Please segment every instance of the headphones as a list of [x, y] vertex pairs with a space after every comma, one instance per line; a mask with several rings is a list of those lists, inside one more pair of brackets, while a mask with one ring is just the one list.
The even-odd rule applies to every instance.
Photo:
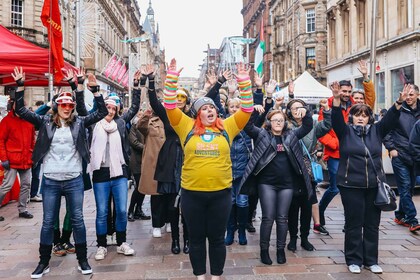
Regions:
[[291, 107], [294, 103], [298, 102], [302, 104], [305, 109], [308, 110], [307, 105], [303, 100], [299, 99], [294, 99], [289, 102], [288, 103], [286, 107], [286, 114], [287, 118], [291, 120], [292, 118], [293, 120], [293, 116], [291, 111]]
[[[287, 130], [288, 126], [288, 122], [285, 114], [281, 109], [279, 110], [273, 110], [269, 112], [264, 123], [264, 127], [268, 130], [271, 131], [272, 126], [271, 125], [271, 117], [276, 114], [282, 114], [284, 118], [284, 124], [283, 131]], [[269, 114], [270, 116], [269, 118], [268, 116]]]
[[349, 124], [353, 124], [353, 119], [354, 113], [361, 111], [362, 107], [366, 107], [368, 111], [369, 117], [368, 124], [372, 124], [376, 121], [375, 120], [372, 109], [368, 105], [364, 104], [356, 104], [352, 106], [349, 112], [348, 118], [348, 122]]
[[[51, 103], [52, 103], [52, 107], [51, 108], [54, 113], [57, 113], [58, 111], [58, 105], [56, 101], [57, 98], [60, 97], [61, 94], [62, 94], [64, 93], [60, 93], [60, 94], [58, 94], [54, 96], [53, 97]], [[70, 93], [72, 98], [72, 101], [75, 102], [76, 102], [74, 95]], [[71, 112], [74, 112], [74, 108], [73, 111]]]

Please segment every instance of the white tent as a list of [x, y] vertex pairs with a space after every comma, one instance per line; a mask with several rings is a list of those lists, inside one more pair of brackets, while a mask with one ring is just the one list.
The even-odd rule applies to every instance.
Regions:
[[[312, 104], [317, 105], [321, 99], [328, 98], [332, 96], [331, 90], [320, 83], [315, 79], [306, 71], [300, 75], [294, 82], [295, 87], [294, 88], [294, 97], [300, 99], [304, 101], [308, 104]], [[287, 97], [288, 93], [288, 87], [284, 87], [279, 93]]]

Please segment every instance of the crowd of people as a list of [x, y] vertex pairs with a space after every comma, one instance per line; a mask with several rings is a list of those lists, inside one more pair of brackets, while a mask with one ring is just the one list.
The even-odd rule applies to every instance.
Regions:
[[[311, 228], [315, 234], [328, 235], [325, 209], [339, 192], [344, 209], [344, 254], [350, 273], [360, 273], [363, 267], [375, 273], [383, 273], [378, 261], [379, 230], [381, 211], [374, 203], [378, 188], [377, 179], [386, 180], [382, 165], [382, 142], [389, 152], [400, 197], [394, 220], [397, 225], [408, 227], [410, 232], [420, 231], [412, 195], [420, 167], [420, 111], [419, 88], [415, 85], [406, 84], [395, 103], [376, 120], [374, 116], [375, 95], [374, 86], [368, 75], [366, 62], [361, 61], [358, 68], [363, 76], [363, 89], [355, 89], [349, 80], [336, 81], [331, 84], [332, 97], [319, 102], [319, 117], [314, 117], [312, 108], [302, 100], [294, 97], [294, 82], [289, 82], [287, 99], [274, 93], [278, 85], [273, 79], [263, 85], [263, 77], [251, 72], [249, 65], [239, 63], [235, 69], [222, 71], [218, 76], [213, 70], [208, 73], [206, 85], [198, 96], [193, 97], [187, 89], [177, 86], [182, 70], [172, 58], [163, 85], [155, 85], [155, 70], [153, 65], [144, 65], [134, 75], [130, 108], [124, 108], [118, 95], [110, 93], [104, 98], [94, 75], [85, 73], [84, 69], [67, 72], [65, 77], [71, 89], [58, 91], [51, 101], [36, 110], [25, 107], [25, 71], [17, 66], [12, 74], [17, 86], [15, 94], [9, 101], [9, 112], [0, 124], [0, 161], [5, 172], [0, 191], [0, 202], [11, 188], [17, 175], [21, 178], [18, 206], [19, 217], [30, 219], [34, 217], [27, 209], [27, 201], [42, 201], [43, 215], [39, 247], [40, 261], [30, 277], [36, 279], [49, 272], [51, 255], [63, 256], [68, 253], [76, 253], [78, 268], [84, 275], [93, 273], [87, 257], [86, 229], [83, 218], [83, 202], [85, 190], [93, 189], [96, 207], [96, 261], [105, 260], [108, 245], [117, 245], [117, 253], [130, 257], [136, 253], [127, 239], [127, 225], [137, 219], [152, 219], [152, 238], [161, 238], [163, 226], [172, 238], [170, 250], [173, 254], [189, 254], [194, 276], [205, 280], [207, 253], [212, 280], [221, 279], [226, 259], [226, 246], [233, 245], [237, 231], [238, 245], [247, 246], [247, 232], [255, 231], [252, 220], [259, 200], [262, 216], [259, 232], [260, 260], [264, 265], [272, 265], [270, 254], [270, 239], [274, 221], [276, 225], [276, 260], [279, 265], [287, 262], [285, 250], [296, 251], [298, 238], [302, 249], [309, 251], [316, 250], [308, 238]], [[328, 168], [329, 184], [318, 205], [317, 180], [311, 164], [323, 158]], [[86, 108], [84, 94], [86, 89], [94, 94], [94, 103], [91, 111]], [[59, 217], [62, 195], [66, 202], [66, 213], [61, 233]], [[151, 217], [142, 211], [142, 207], [145, 195], [150, 195]], [[135, 185], [130, 200], [128, 195], [131, 182]], [[69, 240], [72, 233], [74, 244]]]

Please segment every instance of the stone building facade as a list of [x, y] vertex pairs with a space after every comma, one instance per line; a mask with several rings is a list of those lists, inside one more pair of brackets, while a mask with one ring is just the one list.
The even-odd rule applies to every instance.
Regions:
[[[376, 71], [375, 82], [377, 101], [375, 108], [376, 112], [383, 108], [389, 108], [398, 97], [404, 83], [420, 84], [420, 0], [377, 0], [376, 37], [376, 59], [373, 63]], [[357, 69], [359, 60], [363, 59], [370, 61], [372, 6], [372, 1], [360, 0], [329, 0], [327, 4], [328, 30], [328, 63], [326, 67], [328, 74], [328, 82], [345, 79], [350, 79], [355, 87], [361, 87], [362, 76]]]

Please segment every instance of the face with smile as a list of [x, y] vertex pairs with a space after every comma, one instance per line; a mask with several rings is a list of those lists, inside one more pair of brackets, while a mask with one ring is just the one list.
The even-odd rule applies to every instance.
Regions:
[[215, 107], [211, 104], [204, 104], [200, 109], [198, 114], [203, 125], [206, 126], [210, 126], [214, 124], [216, 122], [217, 118], [217, 111]]
[[[240, 101], [238, 100], [233, 99], [229, 101], [228, 106], [228, 111], [230, 115], [232, 115], [237, 112], [240, 108]], [[222, 105], [223, 107], [223, 102]]]
[[109, 104], [106, 105], [108, 111], [108, 115], [105, 118], [106, 121], [110, 122], [114, 119], [117, 109], [117, 107], [113, 105]]
[[357, 92], [353, 94], [353, 99], [355, 102], [355, 104], [365, 104], [365, 98], [363, 94], [358, 92]]
[[285, 125], [285, 119], [283, 114], [281, 113], [277, 113], [273, 115], [272, 115], [269, 121], [270, 121], [271, 125], [271, 132], [275, 135], [281, 135]]
[[352, 90], [352, 87], [350, 86], [344, 86], [344, 85], [340, 87], [341, 97], [340, 95], [341, 102], [345, 103], [349, 101]]

